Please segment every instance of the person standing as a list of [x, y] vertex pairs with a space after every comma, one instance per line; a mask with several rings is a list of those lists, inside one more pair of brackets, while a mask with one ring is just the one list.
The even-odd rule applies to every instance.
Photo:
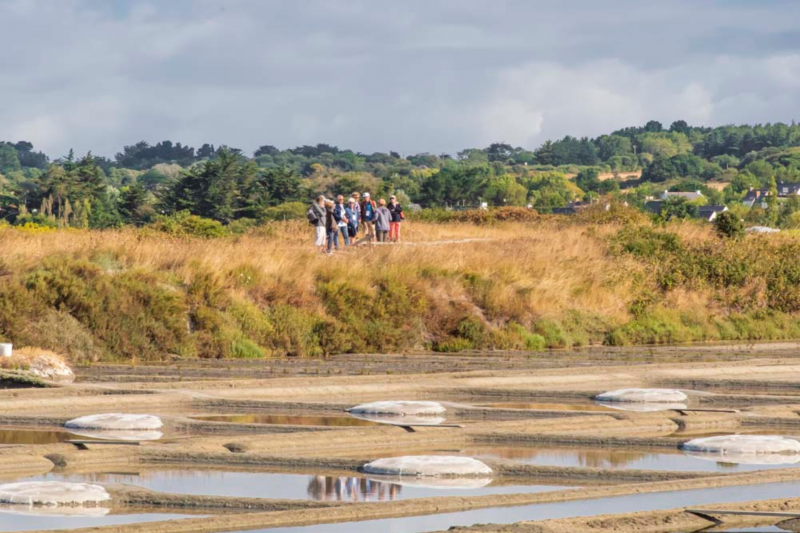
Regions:
[[387, 236], [389, 232], [392, 217], [391, 213], [387, 207], [385, 199], [380, 199], [379, 206], [376, 210], [374, 218], [375, 224], [375, 229], [377, 236], [377, 241], [383, 243], [387, 242]]
[[352, 244], [355, 242], [359, 227], [358, 204], [355, 198], [350, 197], [348, 201], [348, 205], [346, 209], [346, 213], [348, 221], [348, 234]]
[[376, 203], [370, 198], [370, 193], [365, 191], [363, 200], [360, 206], [361, 219], [366, 231], [366, 236], [370, 241], [374, 240], [375, 236], [374, 220], [377, 207]]
[[354, 192], [351, 196], [355, 201], [353, 209], [356, 217], [355, 220], [355, 224], [356, 234], [351, 236], [351, 241], [356, 242], [357, 234], [361, 227], [361, 212], [360, 197], [360, 193]]
[[342, 236], [344, 242], [344, 246], [349, 246], [350, 244], [347, 211], [346, 213], [347, 208], [345, 204], [343, 195], [337, 195], [337, 202], [334, 208], [334, 216], [338, 229]]
[[389, 238], [391, 242], [398, 242], [400, 239], [400, 226], [402, 221], [405, 217], [401, 205], [397, 201], [396, 196], [392, 195], [389, 202], [388, 209], [392, 216], [390, 225]]
[[320, 252], [325, 252], [326, 236], [326, 220], [325, 197], [321, 194], [310, 207], [307, 213], [310, 223], [314, 226], [315, 232], [315, 245]]
[[325, 224], [327, 235], [327, 252], [328, 254], [332, 253], [333, 246], [338, 251], [339, 247], [338, 234], [339, 232], [337, 223], [334, 216], [334, 203], [326, 199], [325, 204], [326, 211]]

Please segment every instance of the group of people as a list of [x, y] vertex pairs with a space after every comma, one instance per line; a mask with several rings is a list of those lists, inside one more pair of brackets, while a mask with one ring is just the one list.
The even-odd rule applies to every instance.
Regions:
[[344, 195], [337, 195], [335, 203], [320, 195], [307, 211], [308, 222], [315, 228], [315, 244], [321, 252], [331, 253], [334, 249], [339, 251], [340, 239], [344, 247], [354, 244], [363, 228], [365, 240], [381, 242], [398, 242], [400, 238], [400, 224], [406, 218], [402, 208], [394, 195], [390, 196], [389, 202], [382, 198], [376, 203], [366, 191], [363, 196], [355, 191], [345, 203]]

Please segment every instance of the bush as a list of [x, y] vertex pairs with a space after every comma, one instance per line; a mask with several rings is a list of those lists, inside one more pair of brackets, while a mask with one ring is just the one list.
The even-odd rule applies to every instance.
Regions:
[[714, 222], [717, 232], [722, 236], [729, 238], [742, 238], [745, 234], [744, 222], [736, 215], [732, 212], [726, 211], [718, 214], [716, 219]]
[[217, 238], [229, 235], [230, 231], [218, 221], [193, 215], [188, 211], [181, 211], [171, 215], [165, 215], [157, 216], [155, 221], [148, 227], [158, 231], [166, 233], [173, 236], [180, 237]]
[[467, 339], [459, 338], [451, 338], [436, 342], [433, 345], [433, 350], [437, 352], [448, 353], [454, 353], [473, 349], [473, 343]]

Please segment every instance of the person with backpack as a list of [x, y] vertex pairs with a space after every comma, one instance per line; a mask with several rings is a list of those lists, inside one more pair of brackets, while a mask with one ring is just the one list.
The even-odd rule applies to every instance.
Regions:
[[364, 192], [364, 198], [360, 205], [360, 211], [361, 219], [366, 231], [366, 236], [371, 242], [375, 237], [374, 221], [377, 208], [375, 201], [371, 200], [369, 192]]
[[350, 244], [348, 224], [350, 223], [347, 214], [347, 209], [345, 204], [343, 195], [337, 195], [337, 202], [334, 208], [334, 218], [337, 224], [338, 229], [343, 237], [344, 242], [344, 246], [349, 246]]
[[311, 205], [307, 211], [307, 217], [310, 225], [314, 226], [315, 234], [314, 240], [316, 248], [321, 252], [325, 252], [326, 236], [326, 221], [325, 198], [322, 194]]
[[392, 215], [388, 208], [387, 209], [385, 199], [380, 199], [378, 208], [375, 213], [375, 229], [377, 236], [377, 241], [381, 243], [387, 242], [387, 234], [389, 233]]
[[392, 195], [390, 199], [388, 207], [387, 207], [391, 214], [391, 219], [389, 235], [389, 240], [392, 242], [398, 242], [400, 238], [400, 227], [401, 223], [405, 218], [401, 205], [397, 201], [396, 196]]
[[346, 213], [348, 221], [348, 233], [352, 243], [355, 243], [359, 227], [358, 204], [355, 198], [350, 197], [348, 201], [348, 205], [346, 209]]

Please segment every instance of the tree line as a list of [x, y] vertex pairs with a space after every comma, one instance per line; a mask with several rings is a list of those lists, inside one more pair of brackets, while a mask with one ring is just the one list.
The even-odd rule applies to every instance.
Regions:
[[[143, 141], [125, 147], [111, 159], [90, 154], [77, 158], [73, 152], [53, 160], [26, 141], [0, 142], [0, 218], [15, 224], [32, 223], [76, 227], [105, 228], [128, 224], [148, 224], [159, 218], [185, 212], [227, 224], [242, 220], [257, 222], [302, 214], [302, 205], [316, 195], [370, 190], [374, 195], [396, 194], [404, 202], [431, 208], [473, 207], [484, 201], [491, 205], [530, 205], [543, 213], [577, 200], [589, 201], [602, 196], [617, 196], [636, 206], [664, 190], [702, 190], [708, 202], [736, 204], [753, 188], [769, 189], [779, 182], [800, 182], [800, 126], [788, 123], [697, 128], [679, 120], [666, 127], [655, 121], [592, 138], [567, 136], [530, 150], [499, 141], [485, 148], [465, 149], [454, 155], [424, 153], [404, 156], [395, 151], [367, 154], [326, 144], [308, 145], [282, 150], [265, 144], [249, 155], [234, 147], [204, 144], [198, 148], [167, 140], [153, 145]], [[641, 177], [631, 180], [603, 179], [623, 173], [641, 172]], [[709, 182], [723, 183], [726, 187], [710, 187]], [[795, 211], [783, 215], [787, 220]]]

